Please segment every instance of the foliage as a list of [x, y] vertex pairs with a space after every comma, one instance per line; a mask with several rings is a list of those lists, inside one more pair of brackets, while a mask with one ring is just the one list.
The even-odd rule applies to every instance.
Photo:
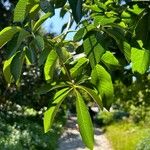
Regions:
[[107, 126], [106, 131], [106, 135], [109, 141], [111, 141], [111, 143], [112, 147], [116, 150], [135, 150], [137, 146], [137, 142], [138, 143], [143, 139], [149, 135], [149, 131], [150, 131], [149, 127], [141, 126], [134, 124], [131, 122], [119, 122], [121, 123], [116, 123], [109, 126]]
[[57, 140], [61, 132], [62, 120], [61, 118], [65, 116], [60, 115], [59, 119], [57, 116], [57, 123], [53, 125], [53, 130], [52, 130], [48, 133], [44, 135], [43, 132], [43, 128], [41, 122], [41, 115], [45, 108], [44, 108], [39, 111], [37, 111], [31, 108], [25, 107], [23, 107], [15, 103], [10, 102], [12, 101], [7, 101], [6, 104], [1, 105], [0, 110], [0, 149], [13, 150], [17, 149], [19, 150], [28, 149], [32, 150], [45, 149], [45, 150], [50, 149], [54, 150], [57, 146]]
[[147, 137], [143, 139], [137, 144], [136, 150], [149, 150], [150, 148], [150, 137]]
[[[128, 2], [123, 5], [118, 1], [109, 0], [103, 1], [96, 0], [92, 1], [72, 0], [67, 1], [65, 0], [57, 1], [59, 0], [35, 0], [31, 1], [25, 0], [19, 0], [14, 10], [14, 16], [12, 25], [1, 30], [0, 33], [0, 46], [7, 50], [7, 46], [12, 44], [10, 51], [8, 51], [4, 62], [3, 73], [5, 78], [9, 85], [14, 84], [15, 83], [18, 87], [22, 76], [24, 66], [34, 65], [39, 67], [44, 70], [44, 75], [46, 83], [42, 87], [36, 90], [41, 94], [50, 93], [50, 102], [49, 107], [44, 114], [44, 126], [45, 132], [49, 131], [53, 122], [55, 116], [60, 106], [67, 97], [72, 96], [76, 102], [76, 106], [78, 121], [80, 132], [84, 142], [89, 149], [93, 149], [94, 142], [93, 139], [93, 131], [90, 117], [85, 104], [85, 99], [88, 95], [92, 101], [96, 102], [102, 110], [104, 108], [109, 109], [114, 100], [113, 97], [114, 93], [112, 80], [117, 79], [113, 75], [116, 70], [122, 72], [127, 65], [132, 65], [132, 74], [143, 74], [147, 72], [150, 64], [149, 37], [150, 32], [149, 23], [150, 10], [149, 3], [145, 2]], [[55, 8], [60, 8], [61, 10], [60, 16], [63, 17], [68, 11], [71, 15], [65, 29], [61, 34], [55, 37], [52, 37], [48, 35], [42, 35], [40, 31], [40, 27], [45, 20], [52, 17], [55, 13]], [[77, 24], [78, 29], [72, 41], [64, 39], [69, 32], [74, 20]], [[75, 56], [83, 55], [82, 60]], [[44, 16], [40, 16], [43, 12]]]
[[142, 77], [137, 77], [135, 82], [128, 86], [124, 85], [122, 82], [118, 81], [114, 84], [116, 91], [115, 95], [116, 99], [116, 107], [117, 105], [119, 110], [120, 109], [124, 111], [129, 112], [130, 116], [134, 122], [138, 122], [143, 121], [147, 124], [149, 123], [150, 110], [149, 105], [150, 104], [149, 101], [150, 92], [149, 88], [150, 82], [149, 75], [145, 75]]

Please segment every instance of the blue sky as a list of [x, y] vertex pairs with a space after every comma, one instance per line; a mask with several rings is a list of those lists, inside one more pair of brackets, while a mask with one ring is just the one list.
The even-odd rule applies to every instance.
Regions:
[[[51, 31], [56, 32], [54, 33], [60, 34], [61, 30], [61, 29], [63, 25], [64, 24], [68, 22], [70, 15], [69, 17], [69, 13], [65, 13], [67, 14], [63, 17], [65, 18], [61, 18], [59, 17], [60, 9], [56, 9], [55, 14], [52, 18], [47, 19], [43, 24], [43, 28], [49, 33]], [[73, 37], [74, 33], [69, 33], [66, 38], [66, 39], [70, 39], [70, 41]], [[76, 25], [75, 26], [75, 22], [71, 28], [71, 30], [74, 30]]]

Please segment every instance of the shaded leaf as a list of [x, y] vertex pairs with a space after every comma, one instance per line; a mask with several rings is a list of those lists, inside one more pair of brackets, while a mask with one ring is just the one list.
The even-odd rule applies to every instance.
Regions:
[[123, 28], [119, 27], [116, 26], [116, 27], [105, 29], [104, 31], [115, 40], [119, 48], [125, 56], [129, 63], [130, 60], [131, 54], [131, 48], [130, 44], [126, 41], [125, 36], [125, 32]]
[[81, 20], [82, 16], [82, 0], [69, 0], [69, 3], [72, 10], [72, 12], [74, 19], [77, 23]]
[[28, 47], [26, 49], [26, 56], [29, 62], [29, 64], [31, 64], [35, 63], [36, 59], [36, 54], [35, 49]]
[[42, 36], [38, 35], [34, 37], [36, 38], [34, 39], [37, 46], [40, 51], [42, 51], [44, 48], [44, 40]]
[[46, 94], [46, 93], [51, 91], [54, 90], [61, 88], [64, 88], [68, 86], [69, 85], [63, 84], [61, 84], [53, 86], [50, 84], [46, 84], [44, 85], [38, 89], [37, 88], [37, 92], [40, 96], [42, 94]]
[[55, 6], [55, 8], [60, 8], [64, 6], [66, 4], [67, 0], [54, 0]]
[[25, 57], [25, 53], [23, 52], [24, 53], [18, 52], [13, 58], [12, 62], [11, 63], [10, 70], [11, 68], [11, 74], [12, 74], [15, 81], [16, 82], [20, 77], [22, 70], [23, 62]]
[[43, 12], [47, 13], [50, 12], [54, 14], [54, 6], [52, 2], [48, 0], [40, 0], [40, 6]]
[[39, 66], [43, 65], [47, 58], [49, 53], [50, 53], [50, 50], [47, 48], [45, 48], [41, 53], [38, 60], [38, 64]]

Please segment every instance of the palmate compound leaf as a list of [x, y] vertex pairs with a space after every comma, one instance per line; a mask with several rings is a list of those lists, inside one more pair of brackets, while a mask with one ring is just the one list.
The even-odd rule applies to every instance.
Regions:
[[133, 72], [137, 72], [141, 74], [144, 74], [148, 69], [150, 65], [150, 51], [143, 48], [143, 49], [132, 48], [131, 50], [131, 54], [132, 70]]
[[19, 0], [15, 8], [14, 13], [14, 22], [23, 22], [25, 18], [26, 14], [26, 10], [28, 3], [29, 0]]
[[45, 80], [49, 81], [52, 80], [53, 76], [53, 72], [55, 64], [57, 60], [58, 56], [55, 50], [51, 50], [48, 56], [44, 66], [44, 70]]
[[12, 26], [4, 28], [1, 32], [0, 30], [0, 48], [4, 46], [7, 42], [11, 40], [14, 35], [15, 34], [21, 30], [21, 28], [16, 26], [17, 27], [13, 27]]
[[80, 93], [76, 90], [75, 93], [76, 91], [76, 106], [77, 116], [77, 120], [79, 127], [80, 133], [82, 137], [82, 139], [85, 145], [91, 150], [93, 150], [94, 144], [94, 134], [93, 127], [90, 115], [88, 111], [87, 106], [86, 106], [82, 97]]
[[113, 95], [114, 89], [113, 91], [113, 86], [112, 82], [111, 77], [109, 74], [101, 65], [97, 64], [93, 70], [92, 69], [91, 77], [91, 81], [97, 88], [102, 98], [103, 104], [106, 108], [109, 108], [111, 105], [113, 101]]
[[64, 89], [59, 90], [55, 95], [53, 99], [53, 101], [50, 107], [44, 114], [44, 131], [45, 133], [49, 131], [51, 128], [52, 124], [54, 120], [54, 116], [55, 117], [58, 110], [61, 104], [66, 97], [71, 91], [73, 89], [66, 88], [62, 88]]

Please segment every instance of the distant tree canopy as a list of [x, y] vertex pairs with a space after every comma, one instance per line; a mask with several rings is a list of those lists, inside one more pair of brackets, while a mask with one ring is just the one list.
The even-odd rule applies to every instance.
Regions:
[[[44, 126], [45, 132], [49, 131], [54, 120], [55, 115], [63, 101], [68, 97], [73, 97], [71, 101], [76, 103], [76, 111], [81, 135], [84, 143], [89, 149], [93, 149], [94, 143], [94, 136], [92, 122], [85, 102], [88, 99], [97, 103], [102, 111], [104, 107], [109, 109], [114, 100], [113, 97], [114, 94], [113, 83], [116, 79], [124, 78], [128, 81], [133, 82], [129, 80], [133, 75], [137, 77], [148, 72], [150, 64], [150, 6], [148, 2], [135, 2], [111, 0], [84, 0], [35, 0], [31, 1], [27, 0], [19, 0], [15, 7], [12, 21], [8, 22], [8, 26], [1, 30], [0, 35], [0, 47], [3, 47], [6, 54], [4, 63], [3, 64], [3, 74], [8, 84], [14, 83], [19, 87], [21, 82], [23, 71], [23, 66], [36, 66], [42, 70], [45, 81], [43, 81], [42, 86], [36, 90], [40, 94], [51, 93], [49, 109], [44, 114]], [[43, 22], [54, 15], [57, 8], [61, 8], [60, 17], [64, 17], [66, 13], [70, 13], [70, 17], [67, 23], [63, 26], [61, 34], [54, 37], [41, 34], [40, 29]], [[72, 40], [66, 40], [66, 35], [71, 32], [76, 32]], [[70, 28], [75, 21], [76, 23], [76, 31], [71, 31]], [[129, 69], [126, 69], [128, 65]]]

